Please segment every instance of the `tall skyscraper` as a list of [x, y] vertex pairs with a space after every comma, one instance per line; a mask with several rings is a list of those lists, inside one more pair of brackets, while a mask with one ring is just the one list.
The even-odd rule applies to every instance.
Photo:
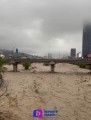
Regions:
[[75, 48], [71, 48], [71, 52], [70, 55], [72, 58], [76, 58], [76, 49]]
[[87, 55], [91, 53], [91, 25], [85, 25], [83, 29], [83, 37], [82, 50], [82, 55], [85, 59], [87, 56]]

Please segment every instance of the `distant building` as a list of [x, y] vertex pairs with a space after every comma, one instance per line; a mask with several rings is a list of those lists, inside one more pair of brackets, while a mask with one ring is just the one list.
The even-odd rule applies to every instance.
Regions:
[[46, 59], [49, 57], [45, 56], [42, 58]]
[[82, 54], [83, 58], [85, 58], [89, 55], [87, 54], [91, 54], [91, 25], [85, 25], [83, 29], [83, 37], [82, 50]]
[[77, 58], [82, 58], [82, 55], [80, 51], [78, 54], [77, 52]]
[[76, 58], [76, 49], [75, 48], [71, 48], [70, 54], [71, 58]]
[[50, 53], [48, 53], [48, 58], [51, 59], [52, 59], [52, 54]]

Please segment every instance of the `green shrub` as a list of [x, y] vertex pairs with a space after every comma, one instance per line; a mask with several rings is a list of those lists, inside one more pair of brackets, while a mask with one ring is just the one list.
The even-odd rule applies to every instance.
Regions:
[[86, 68], [86, 65], [84, 64], [79, 64], [79, 67], [82, 68]]
[[78, 64], [79, 67], [82, 68], [87, 69], [91, 71], [91, 65], [82, 64]]
[[29, 62], [25, 62], [24, 64], [23, 62], [23, 66], [25, 70], [28, 70], [31, 64]]
[[86, 65], [86, 69], [90, 69], [90, 65]]

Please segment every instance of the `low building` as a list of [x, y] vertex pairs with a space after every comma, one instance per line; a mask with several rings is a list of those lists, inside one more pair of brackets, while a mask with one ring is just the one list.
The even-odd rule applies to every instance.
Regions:
[[78, 59], [83, 57], [82, 56], [81, 52], [80, 51], [78, 54], [77, 52], [77, 57]]

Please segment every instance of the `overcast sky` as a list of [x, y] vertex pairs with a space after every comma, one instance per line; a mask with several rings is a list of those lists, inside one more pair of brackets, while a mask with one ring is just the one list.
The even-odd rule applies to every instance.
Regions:
[[82, 31], [84, 22], [89, 21], [91, 20], [91, 0], [0, 0], [0, 49], [8, 49], [12, 50], [13, 49], [18, 48], [20, 52], [24, 52], [32, 54], [45, 55], [48, 53], [59, 53], [60, 50], [60, 54], [66, 53], [70, 54], [70, 48], [76, 48], [79, 53], [82, 49]]

